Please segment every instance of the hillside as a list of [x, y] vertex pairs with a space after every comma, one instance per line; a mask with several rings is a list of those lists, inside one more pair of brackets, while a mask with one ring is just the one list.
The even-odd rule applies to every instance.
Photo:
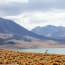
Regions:
[[[60, 39], [60, 38], [49, 37], [44, 35], [40, 35], [36, 33], [29, 31], [23, 27], [11, 20], [0, 18], [0, 48], [13, 48], [11, 49], [18, 48], [36, 48], [49, 47], [65, 47], [65, 39], [64, 38]], [[41, 29], [40, 28], [40, 30], [41, 30]], [[46, 33], [46, 35], [47, 35], [47, 34]], [[60, 43], [60, 44], [59, 45], [59, 43]]]
[[[29, 31], [23, 27], [13, 21], [12, 20], [4, 19], [4, 18], [0, 18], [0, 45], [5, 45], [6, 47], [13, 47], [13, 48], [18, 48], [19, 45], [21, 48], [28, 48], [31, 42], [32, 43], [34, 41], [35, 42], [36, 41], [36, 43], [39, 41], [39, 44], [41, 40], [48, 40], [48, 38], [44, 36], [41, 36], [30, 31]], [[34, 44], [31, 44], [30, 48], [33, 45], [34, 45], [34, 47], [37, 47]], [[20, 43], [20, 44], [19, 43]], [[7, 46], [6, 45], [7, 45]], [[17, 46], [16, 46], [17, 45]], [[20, 45], [21, 45], [21, 46]], [[2, 46], [1, 46], [2, 47]]]

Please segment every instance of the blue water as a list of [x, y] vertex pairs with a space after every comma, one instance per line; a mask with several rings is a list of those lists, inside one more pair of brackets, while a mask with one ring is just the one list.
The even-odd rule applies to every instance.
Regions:
[[18, 49], [18, 51], [23, 52], [33, 52], [40, 53], [44, 53], [47, 49], [48, 51], [48, 53], [59, 54], [65, 54], [65, 48], [38, 48], [36, 49]]

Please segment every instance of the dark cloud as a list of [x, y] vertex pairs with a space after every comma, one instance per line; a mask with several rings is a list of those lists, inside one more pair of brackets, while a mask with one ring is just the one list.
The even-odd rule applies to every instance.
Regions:
[[52, 9], [58, 9], [62, 10], [60, 9], [65, 9], [65, 0], [29, 0], [29, 3], [12, 3], [0, 5], [0, 14], [2, 11], [3, 14], [1, 15], [10, 15], [10, 16], [12, 15], [16, 15], [24, 12], [25, 10], [25, 12], [30, 11], [48, 11]]
[[16, 3], [10, 3], [12, 4], [1, 5], [0, 8], [0, 14], [2, 11], [3, 15], [7, 16], [5, 15], [9, 16], [8, 15], [12, 16], [13, 15], [17, 15], [24, 11], [25, 7], [24, 5], [26, 4]]

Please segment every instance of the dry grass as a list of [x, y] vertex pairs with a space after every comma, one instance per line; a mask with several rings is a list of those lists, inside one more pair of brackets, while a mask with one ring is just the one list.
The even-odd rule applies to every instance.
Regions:
[[0, 65], [65, 65], [65, 55], [51, 54], [43, 53], [45, 54], [41, 53], [31, 53], [19, 52], [6, 50], [0, 50]]

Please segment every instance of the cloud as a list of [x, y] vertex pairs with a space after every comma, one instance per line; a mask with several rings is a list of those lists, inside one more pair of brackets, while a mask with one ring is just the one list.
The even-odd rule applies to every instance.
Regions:
[[29, 1], [27, 0], [0, 0], [0, 5], [3, 4], [14, 3], [27, 3]]
[[3, 17], [8, 18], [14, 20], [16, 20], [14, 21], [21, 25], [30, 30], [34, 27], [39, 26], [51, 25], [49, 24], [59, 26], [59, 25], [64, 26], [65, 24], [65, 0], [0, 0], [0, 17]]
[[11, 17], [7, 16], [9, 17], [5, 17], [13, 20], [15, 20], [15, 22], [16, 22], [29, 30], [30, 30], [35, 27], [38, 26], [43, 26], [50, 25], [61, 26], [65, 26], [65, 11], [63, 10], [60, 11], [56, 10], [54, 11], [44, 12], [38, 11], [40, 12], [25, 12], [19, 15], [15, 16], [9, 16]]
[[28, 0], [0, 0], [0, 16], [10, 16], [17, 15], [23, 12], [25, 8], [25, 6], [24, 5], [28, 3]]
[[[46, 12], [51, 11], [53, 11], [55, 9], [59, 10], [57, 9], [61, 10], [65, 9], [65, 0], [0, 0], [0, 15], [4, 15], [2, 16], [6, 15], [4, 16], [11, 16], [20, 14], [24, 12], [25, 12], [29, 11], [27, 12], [32, 11], [30, 12], [35, 11], [41, 11], [45, 12], [48, 11]], [[3, 14], [3, 13], [4, 13], [5, 14]]]

